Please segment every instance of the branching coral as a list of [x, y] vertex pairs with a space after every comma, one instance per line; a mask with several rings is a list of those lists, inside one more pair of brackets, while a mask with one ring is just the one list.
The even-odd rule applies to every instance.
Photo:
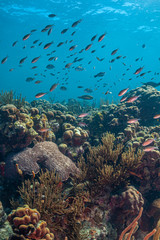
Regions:
[[79, 240], [80, 236], [79, 232], [81, 228], [81, 224], [80, 220], [85, 208], [85, 204], [86, 198], [80, 194], [72, 197], [67, 197], [63, 192], [61, 178], [53, 172], [45, 171], [47, 172], [41, 172], [39, 177], [36, 181], [34, 178], [31, 181], [27, 179], [19, 190], [20, 195], [24, 202], [32, 208], [36, 208], [40, 213], [43, 220], [47, 221], [48, 226], [55, 235], [63, 237], [66, 236], [71, 240]]
[[15, 92], [11, 91], [13, 90], [6, 92], [8, 91], [3, 91], [3, 89], [0, 93], [0, 105], [13, 104], [18, 108], [19, 108], [25, 105], [25, 97], [21, 97], [23, 96], [21, 94], [16, 96]]
[[125, 185], [130, 175], [130, 171], [135, 171], [139, 164], [141, 160], [142, 156], [142, 151], [135, 152], [134, 148], [130, 148], [124, 151], [124, 147], [123, 144], [116, 144], [116, 140], [114, 135], [110, 133], [106, 133], [102, 138], [102, 144], [89, 150], [89, 154], [86, 157], [86, 159], [82, 157], [79, 162], [79, 166], [82, 170], [80, 181], [86, 181], [90, 183], [91, 189], [96, 191], [101, 188], [107, 187], [114, 188], [120, 185]]

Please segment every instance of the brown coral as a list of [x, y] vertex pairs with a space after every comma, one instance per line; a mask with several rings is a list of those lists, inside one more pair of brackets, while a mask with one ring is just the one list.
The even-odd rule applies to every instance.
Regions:
[[53, 240], [54, 238], [54, 234], [52, 233], [50, 233], [50, 231], [47, 227], [47, 223], [44, 221], [40, 221], [40, 214], [36, 209], [32, 209], [27, 205], [23, 206], [25, 207], [20, 207], [15, 210], [8, 216], [8, 220], [12, 226], [13, 230], [13, 232], [16, 234], [10, 239], [15, 239], [15, 235], [18, 237], [23, 237], [27, 239], [40, 239]]

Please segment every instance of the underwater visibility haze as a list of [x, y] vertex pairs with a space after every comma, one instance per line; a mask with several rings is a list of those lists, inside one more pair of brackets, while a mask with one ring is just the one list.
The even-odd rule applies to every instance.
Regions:
[[23, 0], [0, 0], [0, 72], [1, 76], [0, 87], [0, 240], [118, 240], [160, 240], [160, 89], [160, 0]]

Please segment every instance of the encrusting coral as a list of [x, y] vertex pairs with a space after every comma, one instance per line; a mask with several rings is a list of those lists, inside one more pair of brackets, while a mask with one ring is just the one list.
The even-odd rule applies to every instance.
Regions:
[[34, 239], [53, 240], [54, 238], [54, 234], [52, 233], [50, 233], [50, 231], [47, 227], [47, 223], [44, 221], [40, 221], [40, 214], [36, 209], [32, 209], [27, 205], [23, 206], [25, 207], [20, 207], [15, 210], [10, 214], [8, 216], [8, 220], [10, 223], [13, 229], [14, 234], [13, 235], [10, 239], [10, 240], [15, 239]]
[[89, 153], [87, 154], [86, 159], [82, 156], [78, 164], [78, 167], [81, 168], [82, 172], [81, 176], [78, 180], [86, 182], [85, 181], [89, 182], [90, 187], [92, 190], [92, 194], [95, 190], [95, 192], [110, 188], [113, 189], [119, 186], [125, 186], [127, 182], [130, 175], [130, 171], [135, 171], [141, 161], [143, 154], [139, 149], [135, 154], [135, 149], [131, 148], [124, 150], [123, 144], [116, 144], [116, 139], [114, 135], [115, 134], [107, 133], [102, 137], [102, 144], [96, 147], [89, 149]]

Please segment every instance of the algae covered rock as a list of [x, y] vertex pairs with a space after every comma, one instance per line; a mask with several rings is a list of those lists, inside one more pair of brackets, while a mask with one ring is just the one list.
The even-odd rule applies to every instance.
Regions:
[[9, 155], [6, 160], [6, 176], [10, 178], [15, 179], [18, 175], [16, 169], [16, 164], [18, 164], [19, 169], [22, 170], [23, 174], [26, 175], [32, 175], [32, 170], [36, 173], [38, 173], [42, 167], [42, 169], [47, 169], [50, 171], [54, 170], [59, 173], [60, 177], [61, 175], [62, 180], [64, 180], [68, 179], [69, 175], [76, 175], [80, 173], [79, 169], [76, 166], [72, 161], [72, 160], [64, 155], [59, 151], [58, 147], [55, 143], [44, 141], [46, 142], [41, 142], [36, 144], [33, 148], [27, 148], [18, 153]]

